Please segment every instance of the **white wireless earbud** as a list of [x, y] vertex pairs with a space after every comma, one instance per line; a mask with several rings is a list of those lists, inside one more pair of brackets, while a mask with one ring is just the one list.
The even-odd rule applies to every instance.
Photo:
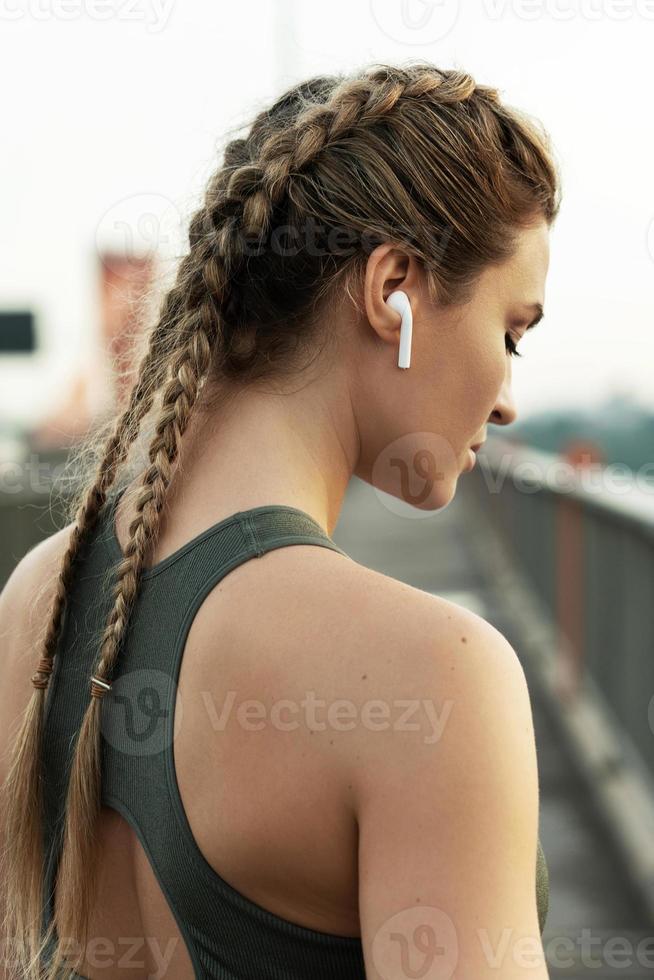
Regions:
[[404, 291], [398, 290], [390, 294], [386, 301], [389, 306], [401, 315], [400, 340], [398, 362], [398, 367], [406, 369], [410, 367], [412, 332], [412, 311], [408, 295]]

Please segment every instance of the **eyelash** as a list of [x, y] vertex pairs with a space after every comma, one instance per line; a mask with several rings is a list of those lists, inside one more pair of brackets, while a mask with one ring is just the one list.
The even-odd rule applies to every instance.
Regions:
[[506, 349], [512, 356], [519, 357], [523, 356], [517, 349], [515, 344], [510, 334], [507, 333], [505, 336], [505, 345]]

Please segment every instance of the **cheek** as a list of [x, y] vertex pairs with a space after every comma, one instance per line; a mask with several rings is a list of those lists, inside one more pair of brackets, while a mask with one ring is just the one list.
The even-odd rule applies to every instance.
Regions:
[[486, 387], [496, 398], [510, 373], [511, 366], [510, 357], [508, 353], [503, 338], [501, 344], [495, 344], [487, 350], [486, 365]]
[[510, 355], [503, 351], [501, 358], [497, 358], [494, 381], [494, 385], [497, 397], [505, 383], [510, 383], [511, 377], [511, 362]]
[[510, 379], [510, 369], [509, 358], [504, 349], [500, 352], [493, 350], [487, 352], [487, 356], [476, 375], [477, 389], [475, 401], [478, 411], [478, 415], [482, 416], [482, 423], [488, 418], [496, 403], [506, 382]]
[[416, 359], [415, 391], [423, 398], [418, 413], [433, 414], [442, 426], [446, 420], [461, 433], [463, 439], [468, 439], [471, 431], [475, 433], [486, 421], [495, 406], [510, 370], [509, 358], [502, 338], [497, 342], [486, 337], [481, 341], [476, 333], [467, 343], [462, 342], [450, 347], [443, 344], [420, 360]]

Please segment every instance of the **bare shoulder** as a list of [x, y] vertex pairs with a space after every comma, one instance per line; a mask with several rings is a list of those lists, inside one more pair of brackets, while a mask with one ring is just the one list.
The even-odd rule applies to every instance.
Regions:
[[[324, 549], [300, 548], [291, 556], [287, 553], [289, 578], [293, 578], [303, 604], [314, 618], [323, 619], [325, 644], [342, 643], [357, 664], [365, 660], [374, 673], [368, 673], [366, 679], [376, 676], [380, 682], [395, 686], [402, 678], [405, 685], [414, 676], [416, 688], [426, 681], [440, 681], [442, 671], [474, 678], [493, 667], [525, 679], [516, 653], [504, 635], [490, 623], [472, 611], [443, 597], [427, 592]], [[278, 581], [284, 590], [291, 584], [283, 575]]]
[[321, 660], [327, 664], [337, 659], [340, 679], [345, 680], [341, 670], [351, 664], [354, 676], [363, 665], [368, 688], [375, 686], [380, 690], [423, 689], [425, 683], [441, 685], [444, 680], [457, 683], [478, 678], [493, 667], [525, 680], [517, 655], [503, 634], [481, 616], [454, 602], [404, 583], [327, 548], [301, 545], [275, 550], [244, 566], [234, 581], [225, 580], [225, 588], [240, 593], [234, 607], [240, 611], [249, 601], [256, 605], [257, 616], [284, 617], [284, 634], [291, 628], [304, 640], [308, 629]]
[[31, 624], [36, 628], [43, 623], [43, 615], [54, 597], [57, 576], [70, 540], [73, 524], [71, 523], [48, 537], [30, 549], [18, 562], [0, 592], [0, 635], [5, 643], [20, 639], [21, 631]]
[[[527, 692], [523, 669], [512, 646], [496, 628], [475, 613], [447, 599], [423, 591], [324, 548], [297, 546], [267, 553], [256, 563], [248, 562], [232, 584], [227, 577], [221, 599], [230, 588], [236, 601], [231, 604], [237, 629], [251, 610], [259, 635], [265, 639], [267, 662], [298, 679], [320, 684], [327, 697], [348, 698], [360, 705], [374, 701], [383, 702], [389, 712], [401, 713], [401, 703], [429, 698], [475, 703], [481, 711], [486, 697], [488, 713], [494, 710], [492, 689], [500, 685], [509, 698]], [[374, 756], [385, 740], [371, 737], [372, 725], [349, 738], [353, 759]], [[400, 752], [404, 741], [401, 734], [394, 742]], [[432, 725], [423, 711], [422, 724]], [[225, 604], [217, 610], [224, 618]]]
[[[440, 758], [449, 765], [474, 765], [478, 760], [479, 739], [491, 728], [498, 733], [503, 723], [508, 733], [508, 745], [517, 763], [519, 755], [529, 765], [535, 744], [530, 698], [524, 670], [517, 653], [507, 638], [487, 620], [461, 605], [360, 566], [351, 570], [340, 600], [351, 629], [343, 628], [343, 641], [353, 668], [348, 676], [352, 688], [361, 696], [379, 700], [397, 725], [377, 728], [363, 726], [356, 747], [356, 764], [353, 774], [360, 806], [364, 806], [367, 793], [375, 794], [374, 781], [380, 774], [404, 765], [413, 757], [414, 763], [432, 765], [438, 741]], [[364, 664], [366, 670], [357, 677], [356, 669]], [[388, 733], [380, 739], [378, 731]], [[400, 720], [404, 706], [404, 724]], [[365, 759], [370, 765], [359, 765]]]
[[6, 736], [8, 727], [23, 709], [32, 692], [31, 678], [39, 659], [57, 585], [57, 578], [69, 541], [73, 525], [69, 524], [31, 548], [17, 564], [0, 592], [0, 639], [3, 653], [0, 663], [0, 731]]
[[451, 952], [462, 975], [490, 979], [498, 971], [488, 959], [488, 938], [508, 929], [510, 936], [503, 976], [526, 979], [528, 970], [519, 968], [522, 944], [528, 942], [533, 953], [529, 977], [546, 980], [547, 970], [542, 956], [535, 885], [539, 802], [537, 760], [530, 700], [524, 672], [515, 650], [502, 633], [472, 611], [359, 566], [339, 572], [335, 566], [323, 572], [337, 589], [324, 606], [325, 614], [338, 619], [338, 642], [330, 646], [338, 661], [341, 690], [354, 702], [354, 724], [342, 739], [342, 777], [350, 792], [359, 835], [359, 909], [363, 944], [369, 976], [382, 979], [377, 962], [395, 963], [399, 938], [409, 946], [418, 924], [454, 942]]

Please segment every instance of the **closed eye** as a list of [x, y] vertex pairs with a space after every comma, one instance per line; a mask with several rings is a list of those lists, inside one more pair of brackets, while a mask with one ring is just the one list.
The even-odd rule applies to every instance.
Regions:
[[505, 336], [505, 345], [506, 349], [510, 354], [512, 356], [519, 357], [524, 356], [518, 351], [513, 339], [508, 332]]

